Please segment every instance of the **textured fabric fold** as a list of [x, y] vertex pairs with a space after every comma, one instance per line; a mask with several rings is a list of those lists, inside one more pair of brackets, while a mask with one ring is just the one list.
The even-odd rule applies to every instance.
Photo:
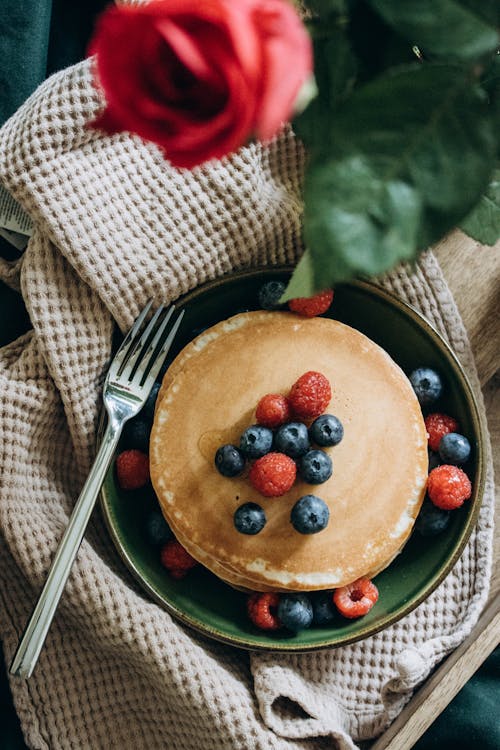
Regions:
[[[253, 143], [230, 158], [189, 172], [172, 168], [155, 147], [125, 134], [104, 137], [85, 126], [103, 104], [92, 84], [90, 60], [49, 78], [0, 131], [0, 180], [32, 216], [36, 227], [20, 266], [11, 272], [23, 295], [34, 330], [0, 351], [0, 530], [0, 626], [6, 658], [10, 660], [93, 456], [102, 375], [109, 357], [114, 322], [124, 331], [149, 297], [168, 302], [205, 281], [237, 269], [263, 264], [293, 263], [301, 253], [302, 149], [288, 129], [266, 148]], [[11, 686], [27, 743], [34, 748], [232, 748], [354, 748], [356, 741], [376, 736], [395, 716], [436, 663], [465, 637], [476, 621], [487, 596], [492, 546], [493, 482], [490, 465], [479, 523], [460, 559], [440, 587], [415, 611], [382, 633], [350, 646], [307, 654], [249, 654], [208, 640], [182, 627], [142, 592], [120, 563], [97, 513], [91, 522], [34, 675], [28, 682], [13, 680]], [[427, 252], [413, 272], [402, 266], [380, 282], [422, 312], [450, 343], [465, 368], [482, 409], [481, 394], [467, 337], [436, 260]]]

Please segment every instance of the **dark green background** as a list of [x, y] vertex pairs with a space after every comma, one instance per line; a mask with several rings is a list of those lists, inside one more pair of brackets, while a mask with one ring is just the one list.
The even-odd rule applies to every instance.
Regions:
[[[99, 0], [72, 2], [65, 0], [2, 0], [0, 6], [0, 124], [7, 119], [48, 75], [83, 58], [96, 14], [108, 4]], [[475, 746], [484, 750], [498, 750], [500, 746], [500, 723], [498, 716], [500, 665], [500, 649], [497, 649], [415, 746], [415, 750], [469, 750]], [[0, 345], [8, 343], [29, 328], [29, 321], [20, 297], [0, 283]], [[11, 699], [5, 670], [0, 668], [0, 747], [4, 750], [24, 750], [25, 746]], [[0, 238], [0, 255], [15, 259], [17, 252]]]

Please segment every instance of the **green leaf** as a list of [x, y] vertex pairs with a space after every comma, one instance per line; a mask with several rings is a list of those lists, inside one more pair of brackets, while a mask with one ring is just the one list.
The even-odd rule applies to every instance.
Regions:
[[492, 52], [500, 43], [499, 33], [494, 24], [494, 20], [498, 14], [498, 3], [489, 0], [484, 11], [480, 11], [481, 0], [475, 0], [475, 3], [459, 0], [368, 0], [369, 4], [383, 17], [386, 22], [402, 35], [425, 52], [440, 58], [470, 60]]
[[401, 259], [410, 259], [415, 255], [417, 234], [421, 215], [421, 202], [418, 194], [411, 186], [396, 179], [382, 180], [370, 159], [358, 155], [335, 161], [317, 162], [307, 171], [305, 187], [305, 200], [304, 232], [306, 243], [311, 251], [314, 264], [314, 289], [321, 289], [339, 281], [346, 280], [355, 275], [378, 275]]
[[398, 176], [417, 187], [426, 208], [426, 230], [422, 235], [422, 241], [427, 244], [450, 228], [450, 224], [462, 219], [480, 198], [489, 183], [499, 134], [483, 92], [462, 68], [437, 64], [418, 65], [387, 74], [356, 92], [337, 115], [332, 125], [332, 138], [340, 154], [363, 152], [376, 161], [378, 171], [384, 178]]
[[281, 303], [300, 297], [308, 297], [313, 295], [316, 290], [314, 285], [312, 259], [309, 251], [306, 249], [295, 268], [285, 291], [280, 300]]
[[332, 119], [328, 147], [317, 150], [306, 169], [305, 182], [304, 238], [313, 258], [315, 287], [323, 287], [360, 274], [376, 275], [393, 266], [398, 260], [411, 259], [422, 249], [438, 239], [471, 211], [488, 185], [497, 143], [495, 126], [483, 94], [460, 67], [417, 63], [412, 67], [387, 74], [354, 92]]
[[327, 36], [314, 39], [314, 70], [318, 94], [305, 110], [293, 120], [294, 130], [307, 147], [311, 148], [319, 144], [325, 145], [328, 139], [328, 124], [339, 102], [348, 95], [353, 85], [356, 71], [356, 63], [346, 36], [341, 30], [333, 28]]
[[349, 15], [349, 21], [347, 32], [358, 63], [358, 81], [366, 83], [386, 71], [388, 68], [415, 62], [416, 56], [412, 48], [413, 45], [386, 23], [382, 16], [378, 13], [365, 2], [355, 2]]
[[471, 213], [465, 219], [460, 225], [460, 228], [468, 235], [483, 244], [490, 245], [494, 245], [500, 238], [500, 169], [497, 169], [494, 177], [487, 190]]
[[[486, 93], [491, 106], [493, 110], [493, 115], [500, 124], [500, 52], [492, 57], [484, 68], [481, 78], [481, 84]], [[498, 155], [500, 159], [500, 137], [498, 140]]]
[[476, 15], [492, 26], [496, 27], [498, 29], [500, 26], [500, 3], [496, 0], [460, 0], [461, 5], [467, 8]]

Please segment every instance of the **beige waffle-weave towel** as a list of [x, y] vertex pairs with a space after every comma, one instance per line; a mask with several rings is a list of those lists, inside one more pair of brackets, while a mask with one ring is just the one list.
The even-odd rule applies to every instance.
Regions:
[[[102, 137], [84, 126], [102, 105], [91, 83], [89, 61], [49, 78], [0, 132], [0, 179], [31, 215], [37, 227], [20, 265], [3, 268], [4, 277], [21, 287], [34, 330], [0, 351], [0, 451], [1, 501], [0, 626], [6, 657], [10, 661], [76, 497], [92, 462], [101, 375], [110, 351], [113, 320], [125, 331], [147, 298], [171, 300], [205, 280], [251, 264], [291, 262], [300, 254], [302, 150], [288, 131], [266, 149], [252, 144], [227, 161], [189, 172], [171, 170], [155, 148], [127, 135]], [[411, 615], [377, 636], [349, 647], [303, 655], [249, 654], [205, 639], [184, 628], [143, 594], [119, 561], [98, 514], [94, 515], [34, 675], [29, 681], [12, 680], [11, 686], [27, 743], [31, 748], [84, 750], [182, 748], [188, 750], [353, 748], [355, 740], [375, 736], [394, 717], [431, 668], [464, 638], [474, 624], [487, 595], [491, 556], [493, 491], [491, 468], [479, 522], [460, 561], [436, 592]], [[434, 257], [427, 253], [412, 276], [403, 268], [386, 278], [385, 285], [420, 309], [451, 343], [466, 368], [481, 404], [481, 394], [465, 333]]]

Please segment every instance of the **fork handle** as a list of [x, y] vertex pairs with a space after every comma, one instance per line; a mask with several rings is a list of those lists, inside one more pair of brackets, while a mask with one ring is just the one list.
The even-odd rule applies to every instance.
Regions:
[[33, 612], [28, 622], [15, 654], [9, 672], [14, 675], [26, 678], [30, 677], [36, 664], [82, 539], [103, 482], [119, 440], [122, 427], [109, 421], [102, 442], [89, 475], [77, 500], [60, 543], [57, 549], [46, 580]]

